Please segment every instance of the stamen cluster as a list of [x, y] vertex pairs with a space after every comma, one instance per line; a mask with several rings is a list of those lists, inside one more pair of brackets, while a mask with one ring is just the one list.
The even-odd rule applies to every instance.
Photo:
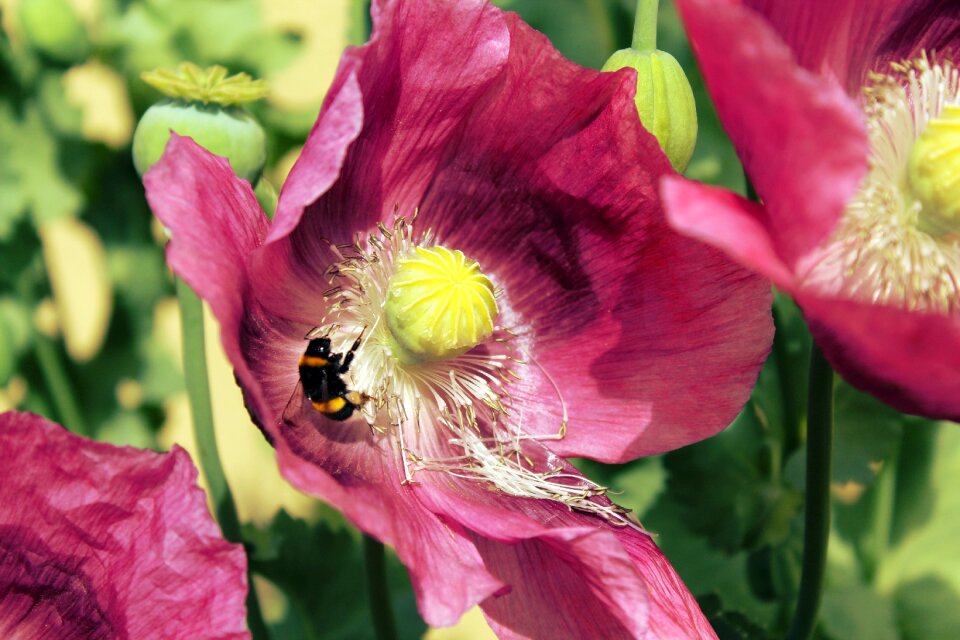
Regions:
[[[331, 247], [340, 259], [326, 271], [332, 287], [324, 294], [328, 310], [319, 330], [330, 335], [334, 349], [345, 350], [360, 334], [364, 336], [351, 369], [351, 386], [370, 398], [361, 412], [376, 437], [389, 438], [401, 460], [405, 483], [415, 482], [417, 473], [441, 473], [456, 478], [487, 483], [491, 488], [513, 497], [555, 500], [574, 510], [595, 514], [616, 525], [640, 527], [627, 511], [606, 498], [607, 489], [578, 475], [570, 465], [541, 445], [542, 441], [563, 439], [566, 429], [566, 411], [559, 389], [553, 385], [563, 417], [555, 435], [536, 436], [523, 433], [523, 408], [515, 408], [509, 389], [534, 367], [551, 379], [520, 346], [521, 338], [509, 328], [496, 325], [488, 338], [467, 352], [444, 359], [411, 363], [399, 354], [384, 311], [397, 265], [420, 250], [437, 247], [430, 229], [417, 237], [412, 228], [416, 213], [410, 221], [398, 216], [392, 228], [380, 223], [379, 232], [348, 246]], [[497, 289], [496, 295], [504, 305], [504, 292]]]
[[839, 225], [805, 277], [807, 282], [824, 292], [916, 311], [950, 314], [960, 311], [960, 235], [931, 233], [921, 199], [909, 188], [908, 172], [912, 148], [931, 122], [949, 106], [960, 103], [960, 71], [949, 61], [933, 62], [925, 55], [913, 61], [892, 64], [888, 74], [872, 74], [870, 84], [864, 91], [864, 106], [871, 149], [869, 172], [856, 196], [851, 200]]

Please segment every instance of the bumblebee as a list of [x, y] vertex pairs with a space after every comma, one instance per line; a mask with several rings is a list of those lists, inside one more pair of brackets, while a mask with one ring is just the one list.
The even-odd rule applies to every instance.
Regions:
[[349, 371], [349, 367], [361, 342], [362, 334], [345, 354], [331, 352], [331, 341], [328, 336], [311, 338], [304, 353], [299, 359], [298, 366], [302, 396], [309, 400], [314, 408], [332, 420], [345, 421], [368, 399], [363, 393], [349, 389], [342, 376]]

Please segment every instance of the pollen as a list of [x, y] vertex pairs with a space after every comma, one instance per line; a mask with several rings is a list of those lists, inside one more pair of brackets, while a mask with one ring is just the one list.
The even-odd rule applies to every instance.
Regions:
[[460, 250], [452, 250], [442, 246], [424, 247], [416, 246], [412, 252], [398, 259], [394, 273], [390, 280], [385, 308], [385, 320], [392, 336], [398, 344], [397, 357], [408, 364], [419, 362], [441, 360], [462, 354], [489, 338], [493, 332], [498, 310], [492, 282], [480, 269], [478, 263], [469, 259]]
[[850, 200], [832, 236], [810, 260], [804, 283], [826, 294], [909, 310], [947, 315], [960, 312], [960, 235], [957, 231], [960, 212], [958, 171], [960, 164], [960, 70], [948, 59], [933, 60], [925, 53], [915, 60], [890, 64], [887, 74], [873, 73], [862, 94], [870, 147], [869, 170], [857, 194]]
[[919, 222], [922, 228], [932, 235], [960, 234], [960, 105], [947, 105], [938, 118], [932, 119], [914, 145], [910, 155], [908, 176], [910, 189], [921, 203]]

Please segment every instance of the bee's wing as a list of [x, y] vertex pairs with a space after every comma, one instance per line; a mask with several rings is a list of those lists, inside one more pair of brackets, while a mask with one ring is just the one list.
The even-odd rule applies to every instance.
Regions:
[[281, 415], [281, 419], [284, 426], [292, 426], [300, 419], [309, 414], [305, 412], [314, 411], [310, 401], [307, 397], [304, 391], [302, 382], [298, 381]]
[[298, 382], [281, 415], [281, 428], [286, 428], [290, 437], [297, 438], [297, 433], [305, 429], [309, 429], [332, 443], [351, 443], [370, 437], [369, 429], [358, 429], [358, 423], [354, 422], [349, 423], [334, 421], [316, 409], [304, 391], [302, 382]]

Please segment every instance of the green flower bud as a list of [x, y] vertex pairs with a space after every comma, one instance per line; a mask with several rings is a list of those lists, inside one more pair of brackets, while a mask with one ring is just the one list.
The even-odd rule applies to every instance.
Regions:
[[602, 67], [602, 71], [613, 71], [628, 67], [637, 70], [637, 89], [635, 101], [642, 124], [656, 137], [675, 170], [684, 171], [693, 153], [697, 135], [697, 117], [692, 89], [680, 65], [672, 55], [660, 50], [639, 51], [631, 48], [616, 51]]
[[144, 114], [137, 126], [133, 139], [133, 158], [136, 169], [142, 175], [162, 157], [171, 130], [180, 135], [189, 136], [197, 143], [213, 153], [226, 157], [237, 175], [253, 183], [258, 179], [266, 160], [266, 135], [260, 124], [248, 113], [236, 105], [262, 97], [266, 91], [262, 81], [255, 81], [245, 74], [227, 77], [225, 68], [217, 66], [204, 70], [190, 63], [184, 63], [177, 72], [159, 71], [142, 74], [145, 80], [171, 98], [154, 104]]
[[71, 63], [83, 60], [88, 56], [90, 48], [86, 30], [73, 7], [67, 0], [20, 0], [17, 8], [20, 24], [25, 38], [32, 47], [50, 58], [63, 63]]

